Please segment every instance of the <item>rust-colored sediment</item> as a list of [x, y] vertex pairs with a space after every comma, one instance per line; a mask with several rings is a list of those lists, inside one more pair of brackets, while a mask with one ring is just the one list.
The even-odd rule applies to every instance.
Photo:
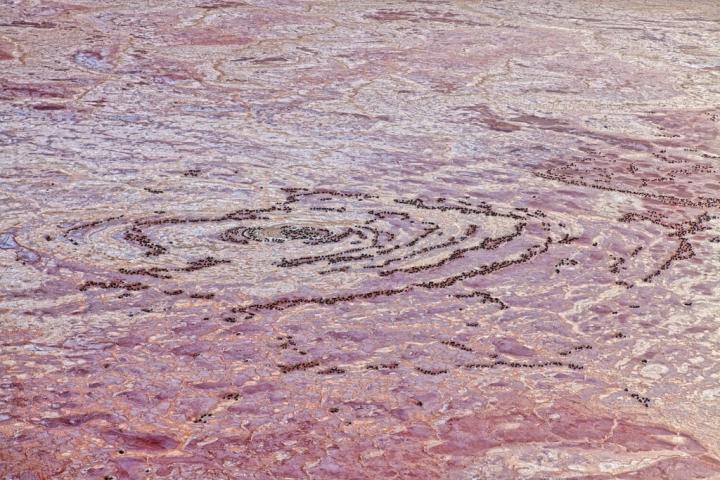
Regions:
[[638, 2], [263, 1], [163, 2], [17, 0], [0, 4], [0, 475], [4, 479], [678, 479], [720, 479], [720, 332], [718, 300], [720, 289], [720, 6], [716, 1]]

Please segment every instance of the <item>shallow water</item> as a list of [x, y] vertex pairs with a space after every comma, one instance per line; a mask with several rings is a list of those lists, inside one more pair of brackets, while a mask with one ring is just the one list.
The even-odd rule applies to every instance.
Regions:
[[379, 479], [717, 478], [720, 474], [720, 341], [717, 318], [720, 281], [720, 95], [718, 77], [720, 7], [714, 2], [674, 2], [651, 7], [635, 2], [203, 2], [19, 2], [0, 6], [0, 474], [7, 479]]

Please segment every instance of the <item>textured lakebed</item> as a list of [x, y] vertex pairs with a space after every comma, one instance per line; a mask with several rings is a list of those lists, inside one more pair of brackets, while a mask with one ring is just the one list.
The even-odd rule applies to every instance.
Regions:
[[562, 479], [707, 479], [720, 477], [720, 107], [720, 6], [715, 2], [448, 2], [442, 1], [362, 2], [60, 2], [19, 0], [0, 3], [0, 477], [11, 479]]

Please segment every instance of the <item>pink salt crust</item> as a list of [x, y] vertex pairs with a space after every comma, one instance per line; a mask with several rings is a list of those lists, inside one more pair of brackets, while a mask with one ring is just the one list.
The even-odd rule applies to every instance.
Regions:
[[720, 4], [716, 1], [385, 1], [247, 1], [7, 0], [0, 3], [0, 472], [2, 480], [79, 479], [720, 479], [720, 107]]

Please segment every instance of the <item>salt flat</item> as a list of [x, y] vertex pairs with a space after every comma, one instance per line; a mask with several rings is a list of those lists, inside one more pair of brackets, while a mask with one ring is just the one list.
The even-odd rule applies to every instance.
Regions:
[[5, 0], [0, 9], [0, 478], [9, 479], [701, 479], [720, 478], [720, 106], [720, 4], [714, 1], [504, 1], [91, 1]]

